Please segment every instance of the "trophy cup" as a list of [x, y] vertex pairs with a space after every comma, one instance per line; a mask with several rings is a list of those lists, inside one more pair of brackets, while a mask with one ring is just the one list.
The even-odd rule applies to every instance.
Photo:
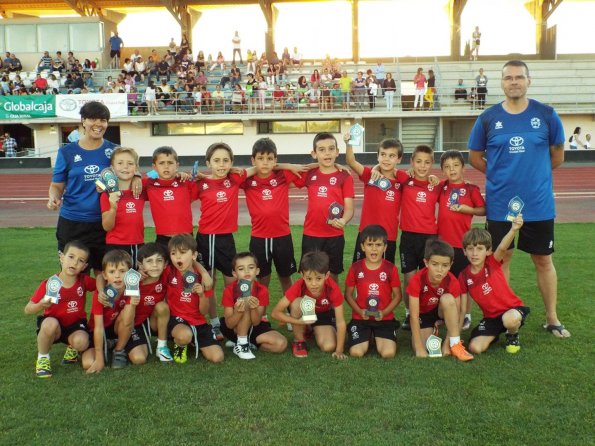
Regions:
[[109, 305], [113, 308], [115, 303], [115, 300], [118, 294], [118, 290], [115, 287], [111, 285], [107, 285], [103, 290], [105, 294], [108, 298]]
[[56, 275], [54, 275], [48, 279], [46, 283], [46, 293], [43, 300], [47, 302], [48, 301], [54, 304], [59, 303], [60, 297], [59, 292], [63, 283], [63, 281]]
[[460, 204], [459, 200], [460, 196], [460, 189], [456, 188], [453, 188], [449, 196], [448, 203], [448, 207], [450, 208], [454, 206], [458, 206]]
[[183, 274], [184, 286], [184, 291], [187, 292], [191, 292], [198, 278], [197, 274], [191, 271], [188, 271]]
[[508, 212], [506, 216], [506, 220], [511, 222], [521, 213], [524, 206], [524, 203], [520, 197], [516, 196], [509, 201], [508, 206]]
[[442, 357], [442, 353], [441, 348], [442, 342], [441, 338], [432, 334], [428, 338], [426, 342], [426, 346], [428, 353], [428, 357], [433, 358]]
[[301, 320], [305, 322], [316, 322], [317, 318], [315, 310], [316, 300], [308, 296], [303, 296], [300, 304], [300, 308], [302, 312], [302, 316]]
[[343, 216], [343, 212], [344, 208], [340, 203], [334, 202], [330, 204], [328, 212], [327, 224], [331, 224], [332, 220], [340, 218]]
[[125, 288], [124, 295], [127, 296], [136, 297], [140, 296], [140, 288], [139, 290], [140, 284], [141, 274], [135, 270], [131, 268], [126, 273], [124, 276]]
[[251, 296], [252, 290], [252, 282], [249, 280], [245, 279], [242, 279], [238, 280], [238, 286], [240, 294], [241, 299], [246, 299]]
[[192, 179], [195, 180], [198, 173], [198, 168], [199, 164], [198, 161], [195, 161], [193, 165], [192, 172]]
[[347, 144], [351, 145], [352, 146], [361, 146], [363, 139], [364, 127], [363, 127], [358, 123], [356, 123], [351, 127], [349, 132], [350, 138]]
[[378, 307], [379, 303], [378, 296], [376, 295], [370, 295], [367, 299], [366, 308], [364, 314], [370, 318], [381, 318], [382, 314]]
[[377, 187], [383, 191], [390, 189], [391, 185], [391, 184], [390, 180], [384, 177], [375, 180], [370, 179], [368, 182], [369, 185]]
[[96, 180], [96, 185], [101, 189], [109, 193], [119, 192], [118, 178], [110, 167], [109, 167], [102, 170], [100, 174], [100, 179]]

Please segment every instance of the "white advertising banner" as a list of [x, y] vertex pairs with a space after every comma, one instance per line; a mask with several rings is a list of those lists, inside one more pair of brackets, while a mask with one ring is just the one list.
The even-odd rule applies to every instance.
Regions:
[[78, 94], [56, 95], [56, 115], [59, 117], [65, 117], [80, 120], [80, 108], [88, 102], [93, 101], [101, 102], [109, 108], [111, 118], [122, 117], [128, 115], [127, 96], [125, 93], [114, 93], [112, 94]]

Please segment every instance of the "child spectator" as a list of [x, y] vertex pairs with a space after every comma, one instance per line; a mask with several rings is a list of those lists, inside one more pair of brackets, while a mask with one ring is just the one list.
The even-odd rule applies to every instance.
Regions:
[[129, 253], [132, 259], [133, 267], [136, 269], [138, 248], [144, 243], [144, 225], [143, 210], [146, 199], [146, 191], [142, 192], [139, 198], [135, 198], [131, 189], [131, 183], [138, 168], [138, 154], [133, 148], [118, 147], [112, 152], [111, 167], [118, 178], [118, 192], [105, 192], [101, 194], [100, 201], [102, 216], [102, 225], [106, 233], [106, 251], [113, 249], [121, 249]]
[[417, 357], [427, 357], [426, 342], [428, 338], [437, 328], [437, 322], [443, 319], [446, 326], [448, 340], [442, 344], [442, 354], [446, 356], [451, 354], [461, 361], [469, 361], [474, 358], [465, 348], [460, 338], [459, 304], [460, 290], [459, 283], [453, 274], [449, 272], [455, 253], [449, 244], [438, 239], [429, 239], [425, 247], [424, 261], [426, 266], [412, 277], [406, 289], [410, 299], [412, 346]]
[[[286, 338], [272, 329], [270, 322], [262, 320], [266, 307], [269, 303], [269, 295], [267, 287], [259, 283], [256, 278], [259, 273], [258, 262], [255, 256], [249, 252], [241, 252], [236, 255], [232, 261], [233, 269], [233, 275], [236, 280], [227, 286], [223, 293], [222, 303], [225, 317], [221, 321], [221, 328], [225, 337], [235, 344], [233, 351], [240, 359], [254, 359], [255, 357], [251, 350], [251, 344], [264, 351], [276, 353], [282, 353], [287, 346]], [[240, 289], [240, 281], [250, 282], [250, 293], [248, 297], [243, 297], [244, 291]]]
[[[344, 235], [344, 228], [353, 216], [354, 183], [350, 174], [345, 171], [339, 171], [334, 164], [339, 152], [335, 138], [331, 133], [321, 132], [314, 137], [311, 155], [318, 163], [318, 167], [302, 174], [300, 179], [294, 182], [297, 187], [308, 187], [308, 205], [304, 223], [302, 242], [302, 253], [319, 250], [326, 252], [330, 260], [330, 269], [331, 277], [336, 281], [338, 276], [343, 270], [343, 255], [345, 242]], [[332, 210], [340, 211], [342, 206], [342, 212], [330, 215]]]
[[[462, 242], [463, 236], [471, 227], [473, 216], [485, 216], [485, 201], [478, 186], [464, 181], [464, 160], [462, 154], [454, 149], [443, 153], [440, 162], [443, 173], [447, 179], [440, 186], [440, 191], [438, 217], [438, 234], [439, 238], [449, 243], [454, 249], [454, 261], [450, 271], [457, 277], [464, 268], [469, 264], [464, 252]], [[471, 323], [470, 300], [467, 305], [461, 309], [465, 314], [463, 329], [468, 329]]]
[[396, 254], [396, 243], [398, 231], [401, 200], [401, 184], [409, 179], [409, 175], [405, 171], [395, 169], [402, 157], [403, 149], [401, 142], [395, 139], [384, 139], [379, 145], [377, 155], [379, 173], [383, 175], [389, 182], [388, 187], [380, 188], [376, 182], [370, 184], [373, 169], [363, 165], [356, 160], [353, 148], [349, 143], [350, 135], [346, 134], [344, 138], [346, 145], [346, 161], [349, 166], [358, 176], [364, 184], [364, 193], [359, 230], [353, 257], [353, 262], [363, 259], [361, 232], [366, 226], [374, 224], [382, 226], [388, 235], [386, 249], [383, 253], [389, 262], [394, 263]]
[[490, 234], [487, 230], [474, 228], [467, 232], [463, 239], [463, 245], [470, 264], [459, 276], [463, 302], [470, 296], [479, 306], [483, 313], [483, 317], [478, 326], [473, 329], [469, 343], [469, 349], [474, 353], [481, 353], [487, 350], [491, 344], [498, 340], [500, 334], [506, 331], [506, 351], [510, 353], [517, 353], [520, 349], [518, 331], [523, 324], [530, 311], [511, 289], [502, 270], [502, 262], [506, 252], [513, 241], [516, 234], [523, 224], [522, 216], [518, 215], [512, 223], [511, 229], [503, 238], [496, 250], [492, 254], [492, 242]]
[[[330, 276], [329, 269], [329, 258], [326, 253], [319, 251], [307, 252], [302, 258], [299, 269], [302, 278], [295, 282], [285, 293], [273, 310], [272, 317], [281, 322], [293, 325], [294, 342], [291, 344], [294, 357], [308, 357], [308, 352], [305, 337], [306, 325], [312, 324], [316, 342], [322, 352], [333, 352], [332, 357], [338, 359], [345, 359], [344, 347], [346, 328], [343, 312], [343, 297], [337, 284]], [[301, 301], [306, 296], [316, 300], [315, 305], [316, 321], [304, 321], [302, 318]], [[285, 313], [290, 307], [290, 315]]]
[[84, 274], [90, 251], [79, 241], [68, 242], [60, 256], [61, 270], [58, 276], [62, 283], [59, 293], [59, 301], [54, 303], [45, 297], [48, 279], [43, 281], [33, 295], [24, 310], [26, 314], [35, 314], [43, 311], [43, 315], [37, 317], [37, 341], [38, 355], [36, 365], [36, 374], [38, 378], [52, 378], [52, 372], [50, 360], [50, 349], [54, 343], [61, 342], [67, 345], [62, 364], [68, 364], [77, 363], [79, 354], [87, 350], [89, 343], [89, 337], [85, 307], [86, 299], [86, 292], [95, 290], [95, 280]]
[[[207, 323], [204, 315], [208, 312], [210, 301], [214, 298], [212, 290], [205, 290], [200, 283], [202, 274], [196, 267], [196, 259], [198, 254], [195, 241], [189, 233], [173, 236], [169, 243], [169, 247], [171, 266], [166, 268], [167, 286], [167, 300], [170, 310], [170, 319], [167, 330], [174, 341], [174, 361], [178, 363], [185, 363], [187, 359], [187, 346], [194, 341], [195, 349], [195, 355], [197, 358], [199, 350], [208, 361], [215, 363], [223, 362], [224, 354], [213, 335], [212, 327]], [[191, 276], [192, 280], [188, 280], [188, 273], [192, 273], [197, 277]]]
[[352, 309], [352, 320], [348, 327], [349, 338], [348, 342], [350, 355], [360, 357], [368, 351], [370, 343], [374, 338], [378, 353], [383, 358], [393, 358], [397, 352], [396, 333], [398, 326], [393, 313], [401, 298], [400, 280], [396, 266], [382, 257], [387, 247], [387, 234], [383, 227], [378, 225], [370, 225], [365, 227], [361, 233], [361, 250], [366, 257], [351, 266], [347, 275], [346, 284], [345, 298]]
[[126, 303], [123, 293], [125, 287], [124, 282], [124, 275], [132, 267], [132, 261], [129, 254], [121, 250], [113, 250], [106, 253], [102, 262], [102, 275], [106, 284], [103, 293], [107, 295], [106, 288], [111, 287], [117, 293], [108, 306], [104, 306], [99, 300], [98, 291], [93, 294], [89, 327], [92, 333], [93, 345], [82, 355], [82, 367], [88, 373], [98, 373], [103, 370], [107, 356], [108, 342], [115, 341], [112, 360], [112, 368], [117, 369], [125, 367], [128, 363], [127, 352], [130, 351], [129, 344], [132, 329], [132, 325], [119, 316]]

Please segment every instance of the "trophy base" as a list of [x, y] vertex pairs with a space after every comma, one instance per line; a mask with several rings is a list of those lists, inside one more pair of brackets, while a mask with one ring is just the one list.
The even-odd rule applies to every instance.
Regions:
[[304, 322], [316, 322], [317, 320], [317, 316], [315, 315], [309, 315], [305, 316], [302, 316], [301, 320]]
[[439, 358], [443, 356], [442, 353], [429, 353], [428, 356], [430, 358]]
[[378, 318], [382, 317], [382, 313], [378, 311], [371, 311], [365, 310], [364, 313], [367, 317], [372, 318]]
[[139, 290], [129, 291], [128, 290], [124, 292], [124, 295], [130, 297], [140, 297], [140, 292]]
[[61, 298], [57, 297], [47, 295], [41, 300], [44, 302], [49, 302], [53, 304], [58, 304], [60, 299]]

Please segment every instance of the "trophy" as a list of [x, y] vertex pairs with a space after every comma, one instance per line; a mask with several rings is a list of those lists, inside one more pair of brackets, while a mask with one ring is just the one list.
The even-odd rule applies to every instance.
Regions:
[[390, 180], [384, 177], [382, 177], [376, 180], [369, 179], [368, 183], [369, 185], [377, 187], [383, 191], [385, 191], [391, 188], [391, 184]]
[[56, 275], [54, 275], [48, 279], [46, 283], [46, 293], [43, 299], [44, 301], [48, 301], [55, 304], [59, 303], [60, 297], [59, 292], [63, 283], [63, 281]]
[[242, 279], [238, 280], [238, 286], [240, 293], [240, 297], [244, 299], [245, 299], [251, 296], [252, 290], [252, 282], [249, 280], [245, 279]]
[[301, 320], [305, 322], [316, 322], [317, 318], [315, 310], [316, 300], [308, 296], [303, 296], [300, 304], [300, 308], [302, 312], [302, 316]]
[[101, 189], [109, 193], [119, 192], [119, 186], [118, 179], [112, 169], [108, 167], [102, 170], [100, 174], [100, 179], [96, 180], [96, 185]]
[[131, 268], [126, 273], [124, 276], [125, 288], [124, 295], [127, 296], [136, 297], [140, 296], [140, 290], [139, 288], [140, 284], [141, 274], [135, 270]]
[[343, 212], [344, 208], [340, 203], [334, 202], [332, 203], [331, 203], [329, 207], [328, 212], [327, 224], [331, 224], [332, 220], [340, 218], [343, 216]]
[[448, 207], [450, 208], [454, 206], [458, 206], [460, 204], [459, 200], [460, 196], [460, 189], [456, 188], [453, 188], [449, 196], [448, 203]]
[[370, 295], [372, 296], [368, 296], [367, 301], [366, 308], [364, 312], [365, 315], [371, 318], [381, 318], [382, 314], [378, 307], [379, 303], [378, 296], [376, 295]]
[[432, 334], [428, 338], [426, 342], [426, 347], [430, 358], [442, 357], [442, 352], [441, 350], [442, 342], [441, 338]]
[[187, 292], [191, 292], [198, 278], [197, 274], [191, 271], [188, 271], [183, 274], [184, 286], [184, 291]]
[[516, 196], [509, 201], [508, 206], [508, 212], [506, 216], [506, 220], [511, 222], [521, 213], [524, 206], [524, 203], [520, 197]]
[[118, 295], [118, 291], [115, 287], [111, 285], [107, 285], [103, 290], [105, 294], [108, 298], [109, 305], [113, 308], [115, 303], [115, 300]]
[[192, 172], [192, 179], [195, 180], [198, 173], [198, 168], [199, 164], [198, 161], [195, 161], [193, 165]]
[[359, 146], [362, 144], [364, 129], [359, 123], [357, 123], [352, 126], [351, 127], [349, 132], [350, 138], [347, 144], [351, 145], [352, 146]]

